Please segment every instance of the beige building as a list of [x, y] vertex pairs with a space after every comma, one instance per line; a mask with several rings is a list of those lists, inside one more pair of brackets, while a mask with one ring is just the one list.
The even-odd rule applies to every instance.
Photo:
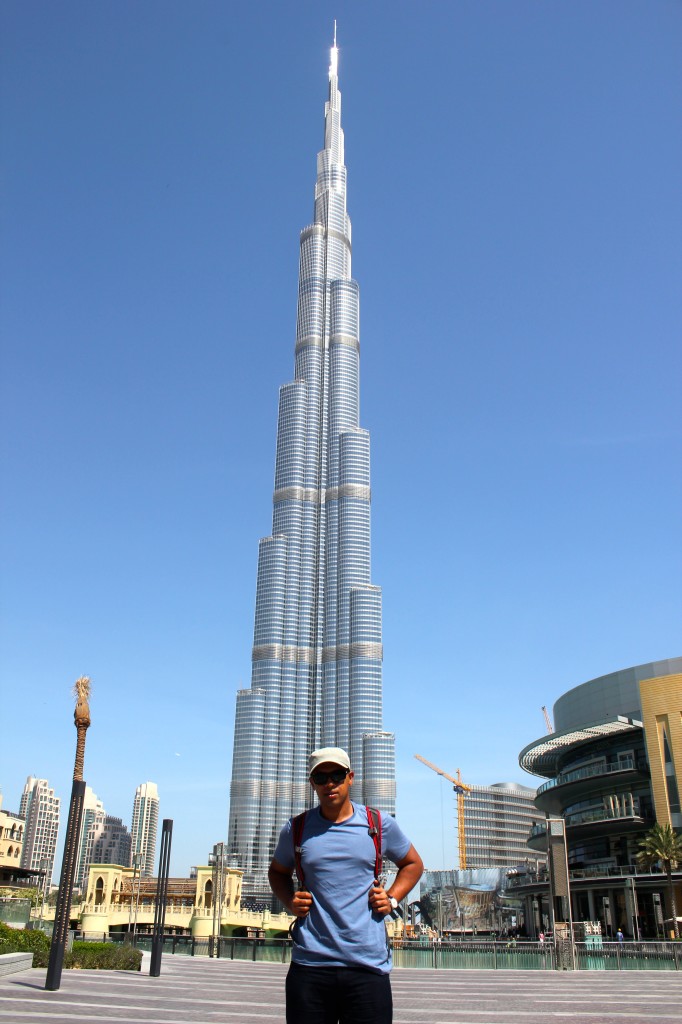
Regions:
[[8, 872], [11, 873], [20, 866], [24, 839], [25, 819], [19, 814], [6, 811], [2, 809], [3, 796], [0, 792], [0, 878], [4, 879]]

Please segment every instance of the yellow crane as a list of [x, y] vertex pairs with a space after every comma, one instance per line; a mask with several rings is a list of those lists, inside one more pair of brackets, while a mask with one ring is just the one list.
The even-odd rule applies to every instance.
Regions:
[[414, 754], [415, 758], [452, 783], [454, 791], [457, 797], [458, 825], [458, 838], [459, 868], [463, 870], [467, 868], [466, 855], [466, 847], [464, 805], [465, 794], [471, 791], [471, 787], [465, 784], [461, 779], [460, 768], [457, 769], [457, 778], [453, 777], [437, 766], [420, 755]]

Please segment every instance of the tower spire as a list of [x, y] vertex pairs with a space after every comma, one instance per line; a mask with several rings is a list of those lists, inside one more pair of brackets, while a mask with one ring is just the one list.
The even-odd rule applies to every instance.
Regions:
[[336, 77], [338, 73], [338, 59], [337, 36], [337, 23], [334, 19], [334, 32], [333, 45], [331, 49], [330, 59], [329, 74], [330, 77]]

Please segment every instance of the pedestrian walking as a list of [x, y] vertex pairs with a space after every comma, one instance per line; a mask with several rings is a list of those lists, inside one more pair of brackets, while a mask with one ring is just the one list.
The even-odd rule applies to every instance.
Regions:
[[[319, 801], [317, 808], [290, 820], [282, 829], [268, 875], [273, 892], [294, 917], [292, 961], [286, 980], [286, 1024], [392, 1024], [392, 998], [390, 984], [391, 956], [385, 922], [388, 915], [396, 915], [400, 901], [415, 887], [423, 872], [422, 859], [394, 819], [350, 800], [354, 775], [348, 754], [340, 748], [328, 747], [311, 752], [308, 762], [309, 779]], [[388, 891], [379, 875], [382, 854], [396, 864], [398, 871]], [[298, 877], [299, 889], [294, 888], [294, 869]]]

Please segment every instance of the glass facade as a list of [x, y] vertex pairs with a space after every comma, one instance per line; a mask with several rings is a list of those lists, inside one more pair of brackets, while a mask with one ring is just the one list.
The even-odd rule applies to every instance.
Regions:
[[92, 857], [93, 846], [96, 834], [104, 822], [105, 814], [103, 805], [89, 786], [86, 786], [81, 827], [78, 842], [78, 850], [74, 883], [77, 889], [83, 892], [87, 885], [87, 877]]
[[334, 46], [329, 72], [329, 89], [324, 118], [324, 149], [318, 154], [313, 223], [301, 232], [294, 379], [280, 389], [273, 504], [272, 535], [259, 542], [251, 687], [237, 693], [228, 844], [232, 861], [244, 870], [244, 892], [264, 886], [277, 835], [287, 818], [309, 806], [313, 795], [307, 779], [307, 754], [317, 746], [334, 745], [348, 749], [356, 774], [354, 797], [392, 815], [395, 805], [394, 736], [383, 731], [381, 590], [370, 582], [370, 439], [359, 423], [359, 287], [351, 277], [351, 227], [346, 207], [346, 174], [336, 51]]
[[496, 868], [512, 868], [531, 859], [535, 861], [535, 868], [544, 858], [530, 855], [526, 842], [532, 826], [539, 816], [534, 802], [536, 789], [510, 783], [503, 783], [490, 786], [475, 786], [467, 793], [465, 801], [465, 827], [467, 867], [471, 869]]

